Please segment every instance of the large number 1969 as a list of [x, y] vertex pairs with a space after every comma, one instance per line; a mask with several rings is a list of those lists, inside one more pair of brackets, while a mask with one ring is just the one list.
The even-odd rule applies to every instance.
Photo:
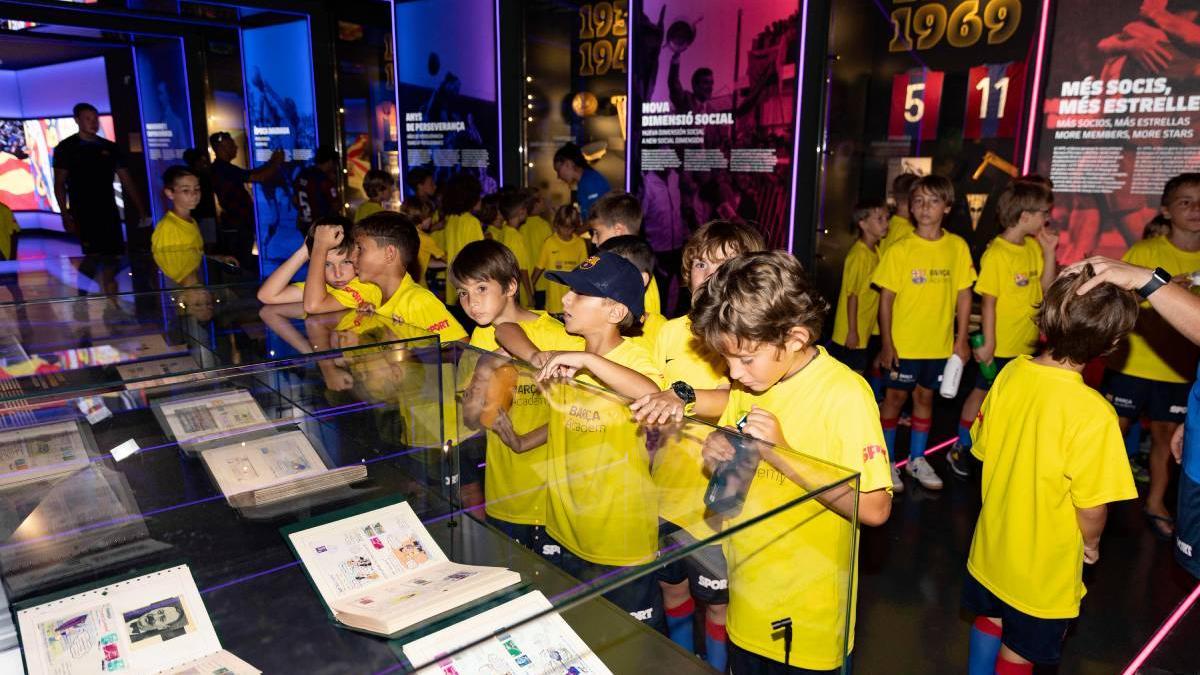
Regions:
[[895, 33], [889, 44], [889, 52], [932, 49], [944, 38], [949, 45], [956, 48], [965, 48], [975, 45], [986, 31], [988, 44], [1000, 44], [1011, 38], [1020, 25], [1022, 9], [1021, 0], [964, 0], [948, 12], [946, 5], [934, 2], [917, 7], [899, 7], [892, 12], [891, 17]]

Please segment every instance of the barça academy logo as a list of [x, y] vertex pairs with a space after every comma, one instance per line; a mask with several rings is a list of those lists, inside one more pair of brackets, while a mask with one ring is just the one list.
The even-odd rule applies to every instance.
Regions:
[[600, 260], [599, 256], [590, 256], [590, 257], [581, 263], [580, 263], [578, 268], [584, 270], [590, 269], [596, 265]]
[[911, 272], [911, 281], [916, 285], [924, 284], [927, 280], [925, 269], [913, 269]]
[[1015, 273], [1014, 277], [1014, 281], [1017, 287], [1027, 287], [1030, 282], [1030, 276], [1026, 274], [1022, 273]]

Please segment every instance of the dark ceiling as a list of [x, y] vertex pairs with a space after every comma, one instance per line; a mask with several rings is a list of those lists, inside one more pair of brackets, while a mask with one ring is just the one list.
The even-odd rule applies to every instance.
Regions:
[[5, 33], [0, 35], [0, 69], [9, 70], [18, 70], [33, 67], [100, 56], [114, 48], [108, 45], [94, 44], [73, 40], [34, 37], [35, 34], [21, 34]]

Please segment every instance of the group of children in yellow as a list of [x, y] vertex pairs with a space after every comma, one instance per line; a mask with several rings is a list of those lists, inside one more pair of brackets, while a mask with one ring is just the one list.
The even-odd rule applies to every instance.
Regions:
[[[463, 494], [495, 527], [584, 582], [623, 579], [604, 596], [724, 673], [804, 673], [840, 670], [853, 651], [856, 522], [877, 527], [889, 518], [893, 494], [904, 488], [895, 460], [897, 421], [910, 396], [912, 433], [906, 471], [926, 489], [943, 486], [925, 457], [935, 391], [950, 355], [981, 362], [981, 374], [965, 403], [951, 468], [969, 472], [968, 452], [982, 462], [983, 504], [968, 559], [963, 606], [978, 618], [971, 629], [970, 673], [1030, 673], [1034, 663], [1057, 663], [1068, 622], [1080, 612], [1083, 564], [1095, 562], [1108, 502], [1136, 497], [1120, 426], [1148, 414], [1156, 449], [1173, 432], [1175, 377], [1149, 334], [1130, 339], [1129, 359], [1111, 381], [1111, 404], [1082, 381], [1083, 366], [1125, 344], [1139, 310], [1134, 294], [1104, 283], [1081, 294], [1094, 272], [1086, 264], [1059, 272], [1054, 262], [1055, 235], [1046, 227], [1054, 197], [1045, 178], [1018, 178], [1000, 194], [996, 213], [1003, 230], [984, 254], [978, 278], [966, 241], [941, 227], [955, 200], [950, 181], [934, 176], [897, 180], [895, 215], [881, 202], [863, 202], [854, 213], [860, 236], [847, 256], [828, 351], [822, 340], [828, 307], [794, 256], [767, 248], [756, 228], [734, 221], [709, 221], [690, 236], [680, 272], [692, 294], [690, 314], [668, 320], [660, 314], [653, 253], [641, 236], [642, 210], [635, 196], [613, 191], [592, 204], [584, 218], [572, 204], [556, 208], [547, 220], [537, 191], [508, 189], [483, 197], [477, 179], [458, 173], [439, 190], [430, 173], [416, 169], [406, 177], [413, 194], [395, 212], [384, 209], [395, 183], [386, 172], [372, 171], [363, 183], [369, 198], [352, 222], [335, 216], [317, 221], [302, 247], [264, 282], [258, 296], [265, 303], [300, 303], [310, 313], [352, 308], [472, 345], [460, 363], [460, 417], [485, 446], [482, 476], [462, 473]], [[1200, 204], [1200, 174], [1187, 174], [1169, 183], [1162, 199], [1169, 233], [1131, 248], [1128, 259], [1180, 271], [1200, 269], [1200, 222], [1175, 206], [1188, 199]], [[163, 178], [173, 209], [154, 234], [156, 255], [189, 219], [191, 180], [185, 169]], [[744, 480], [737, 506], [721, 512], [706, 507], [706, 492], [715, 469]], [[858, 474], [857, 490], [842, 484], [787, 509], [831, 481], [830, 463]], [[969, 343], [972, 287], [982, 296], [981, 338]], [[445, 297], [426, 288], [429, 269], [446, 267]], [[1146, 515], [1165, 519], [1161, 492], [1152, 487]], [[469, 336], [449, 308], [452, 303], [476, 326]], [[704, 646], [693, 644], [697, 620], [703, 624]], [[292, 279], [308, 263], [302, 284]]]

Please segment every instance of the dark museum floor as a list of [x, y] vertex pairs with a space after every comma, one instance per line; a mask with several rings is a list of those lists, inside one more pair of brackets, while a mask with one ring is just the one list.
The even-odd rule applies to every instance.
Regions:
[[[860, 580], [854, 670], [857, 675], [880, 673], [963, 673], [966, 669], [969, 622], [961, 613], [959, 601], [968, 550], [980, 502], [978, 475], [967, 481], [955, 479], [946, 466], [944, 449], [929, 459], [946, 483], [941, 493], [923, 490], [906, 476], [906, 491], [895, 498], [890, 522], [880, 528], [864, 528], [860, 553]], [[1174, 562], [1172, 544], [1156, 540], [1143, 522], [1140, 500], [1111, 506], [1097, 567], [1084, 573], [1088, 591], [1083, 603], [1081, 617], [1069, 633], [1060, 667], [1035, 672], [1097, 675], [1123, 672], [1185, 598], [1199, 585]], [[1145, 674], [1200, 673], [1200, 608], [1193, 606], [1137, 671]], [[959, 408], [957, 401], [937, 402], [931, 448], [953, 436]], [[902, 428], [900, 435], [903, 457], [908, 437]]]

